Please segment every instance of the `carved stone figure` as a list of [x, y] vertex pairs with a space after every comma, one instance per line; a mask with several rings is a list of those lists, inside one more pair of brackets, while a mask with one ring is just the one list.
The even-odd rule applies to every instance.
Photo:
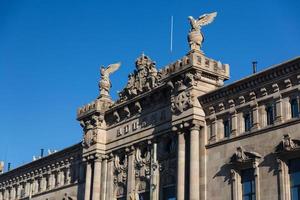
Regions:
[[100, 98], [103, 97], [109, 97], [109, 91], [111, 87], [111, 83], [109, 77], [109, 75], [118, 70], [121, 64], [120, 62], [118, 63], [112, 64], [110, 65], [106, 68], [103, 66], [102, 65], [100, 69], [101, 79], [99, 83], [100, 94]]
[[287, 151], [292, 151], [299, 150], [300, 148], [300, 140], [292, 139], [289, 134], [285, 134], [283, 137], [283, 138], [280, 144], [276, 147], [276, 151], [277, 153], [281, 153]]
[[114, 162], [115, 169], [114, 172], [114, 176], [115, 192], [116, 196], [121, 196], [126, 194], [126, 190], [127, 174], [128, 163], [127, 160], [127, 155], [123, 155], [125, 156], [121, 158], [119, 155], [115, 155]]
[[0, 173], [1, 175], [4, 171], [4, 162], [2, 161], [0, 161]]
[[135, 158], [136, 158], [135, 163], [135, 169], [136, 183], [136, 187], [138, 191], [144, 191], [148, 189], [149, 189], [150, 174], [151, 172], [150, 166], [151, 162], [151, 155], [150, 146], [146, 145], [147, 146], [141, 146], [136, 149], [136, 153]]
[[160, 74], [156, 68], [155, 64], [156, 63], [147, 56], [143, 54], [136, 60], [136, 69], [133, 73], [128, 76], [128, 82], [125, 88], [119, 93], [120, 101], [123, 101], [131, 98], [146, 91], [148, 91], [153, 88], [157, 86], [158, 86], [160, 77], [159, 74]]
[[242, 147], [240, 146], [241, 147], [237, 147], [237, 149], [233, 156], [231, 158], [231, 163], [242, 163], [246, 162], [253, 161], [256, 159], [258, 159], [262, 157], [261, 155], [255, 152], [247, 151]]
[[213, 12], [213, 13], [201, 15], [198, 19], [195, 19], [191, 16], [188, 17], [191, 27], [190, 31], [188, 35], [188, 40], [190, 47], [191, 50], [200, 50], [204, 39], [204, 37], [201, 31], [202, 26], [204, 26], [212, 22], [214, 22], [213, 21], [217, 14], [217, 12]]

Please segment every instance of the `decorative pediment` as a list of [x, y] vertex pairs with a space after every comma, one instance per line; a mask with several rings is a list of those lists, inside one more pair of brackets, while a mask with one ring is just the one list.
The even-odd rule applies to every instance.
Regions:
[[250, 151], [246, 151], [242, 146], [238, 147], [236, 151], [233, 155], [230, 160], [230, 163], [235, 164], [251, 163], [256, 161], [256, 160], [261, 158], [261, 155], [255, 152]]
[[296, 151], [300, 151], [300, 140], [293, 139], [288, 135], [290, 134], [285, 134], [283, 137], [282, 141], [280, 143], [276, 148], [275, 152], [277, 153], [292, 152]]
[[121, 101], [127, 100], [133, 97], [150, 90], [151, 89], [159, 85], [159, 80], [161, 79], [160, 74], [156, 68], [156, 66], [155, 62], [150, 59], [151, 58], [143, 54], [136, 60], [136, 70], [128, 76], [128, 82], [125, 88], [120, 92], [119, 93], [119, 97], [120, 97], [119, 101], [123, 102]]

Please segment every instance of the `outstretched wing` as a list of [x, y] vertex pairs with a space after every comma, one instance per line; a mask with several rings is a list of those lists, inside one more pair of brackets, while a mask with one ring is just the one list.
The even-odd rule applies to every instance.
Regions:
[[214, 13], [206, 14], [202, 15], [198, 18], [197, 23], [198, 26], [204, 26], [212, 22], [213, 22], [214, 18], [217, 16], [217, 12], [212, 12]]
[[119, 68], [121, 64], [119, 61], [118, 63], [112, 64], [111, 64], [106, 68], [105, 73], [107, 75], [108, 75], [114, 72], [119, 69]]

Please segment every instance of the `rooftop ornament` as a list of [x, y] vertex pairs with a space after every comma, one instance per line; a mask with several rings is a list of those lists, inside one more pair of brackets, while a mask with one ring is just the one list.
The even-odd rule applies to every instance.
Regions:
[[119, 63], [111, 64], [106, 68], [103, 66], [102, 65], [100, 69], [101, 79], [99, 83], [100, 97], [98, 98], [102, 99], [104, 98], [106, 99], [110, 99], [110, 97], [109, 92], [112, 85], [110, 80], [109, 78], [110, 74], [111, 74], [118, 70], [121, 64], [120, 61]]
[[201, 15], [198, 19], [195, 19], [191, 16], [188, 17], [188, 18], [190, 22], [191, 28], [188, 35], [188, 40], [191, 51], [201, 51], [202, 43], [204, 41], [204, 37], [201, 31], [201, 28], [206, 25], [210, 24], [213, 21], [217, 14], [217, 12], [213, 12], [213, 13]]

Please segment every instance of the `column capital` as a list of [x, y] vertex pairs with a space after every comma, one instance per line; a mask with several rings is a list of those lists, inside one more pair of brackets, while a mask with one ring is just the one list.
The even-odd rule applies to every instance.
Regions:
[[131, 145], [125, 148], [125, 152], [129, 155], [133, 154], [135, 150], [136, 149], [134, 145]]
[[199, 132], [200, 128], [200, 125], [196, 124], [191, 124], [191, 126], [190, 130], [198, 130]]

